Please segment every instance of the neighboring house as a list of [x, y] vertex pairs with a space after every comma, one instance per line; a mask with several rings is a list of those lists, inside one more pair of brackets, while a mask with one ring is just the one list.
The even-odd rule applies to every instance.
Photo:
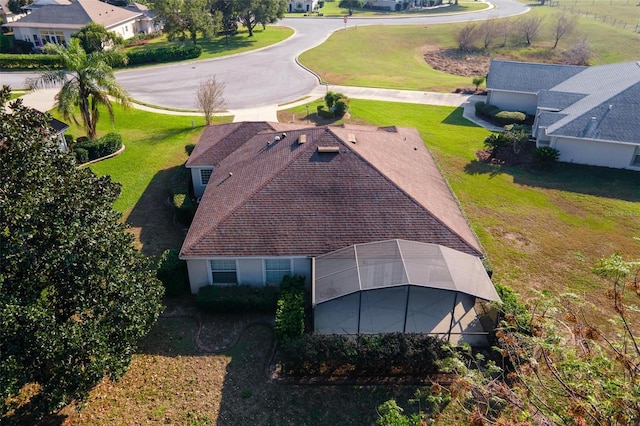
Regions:
[[32, 43], [36, 48], [48, 43], [52, 43], [65, 45], [74, 33], [91, 22], [103, 25], [108, 31], [112, 31], [126, 39], [131, 38], [141, 32], [150, 32], [148, 26], [145, 15], [139, 11], [134, 11], [104, 3], [98, 0], [39, 0], [28, 6], [29, 13], [21, 19], [3, 26], [9, 27], [13, 30], [16, 40], [21, 40]]
[[3, 23], [10, 23], [24, 16], [24, 14], [14, 14], [9, 8], [8, 4], [10, 0], [0, 0], [0, 21]]
[[403, 0], [369, 0], [364, 2], [366, 7], [378, 10], [399, 11], [405, 9], [409, 3]]
[[487, 82], [487, 102], [506, 110], [519, 110], [535, 116], [532, 134], [538, 147], [549, 146], [559, 150], [560, 161], [625, 169], [640, 170], [640, 80], [640, 61], [588, 67], [502, 61], [491, 61]]
[[310, 12], [318, 10], [318, 0], [289, 0], [288, 5], [288, 12]]
[[158, 18], [156, 13], [147, 6], [142, 4], [133, 2], [127, 5], [126, 9], [134, 12], [138, 12], [143, 14], [137, 20], [137, 33], [152, 34], [161, 31], [163, 27], [161, 20]]
[[49, 125], [54, 129], [56, 133], [56, 137], [59, 145], [60, 151], [64, 152], [68, 152], [69, 149], [65, 138], [64, 134], [70, 127], [69, 125], [54, 118], [49, 121]]
[[[469, 283], [492, 287], [487, 294], [494, 290], [480, 262], [482, 251], [461, 210], [419, 134], [415, 129], [395, 127], [337, 126], [311, 127], [283, 123], [245, 122], [207, 127], [186, 164], [191, 170], [195, 192], [201, 200], [179, 256], [187, 262], [191, 289], [195, 294], [200, 287], [213, 284], [278, 285], [284, 275], [303, 275], [318, 294], [329, 294], [315, 285], [316, 271], [312, 266], [314, 258], [358, 244], [400, 239], [412, 244], [438, 245], [455, 254], [452, 258], [474, 259], [480, 267], [484, 282], [469, 278]], [[437, 287], [443, 279], [442, 261], [427, 255], [423, 260], [432, 265], [421, 269], [427, 278], [418, 285], [431, 282]], [[376, 259], [370, 262], [380, 264], [374, 273], [387, 286], [398, 284], [385, 278], [395, 276], [392, 269], [385, 268], [383, 259], [395, 256], [393, 252], [378, 251]], [[469, 313], [473, 306], [455, 306], [464, 313]], [[454, 262], [446, 267], [462, 270]], [[415, 285], [410, 282], [403, 282], [405, 289]], [[451, 319], [452, 298], [447, 318]], [[363, 328], [356, 332], [370, 332]]]

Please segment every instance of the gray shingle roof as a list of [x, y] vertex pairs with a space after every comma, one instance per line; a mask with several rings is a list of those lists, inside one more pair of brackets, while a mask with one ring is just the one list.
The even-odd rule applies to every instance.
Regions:
[[538, 108], [554, 110], [561, 110], [573, 104], [585, 96], [584, 94], [571, 93], [548, 90], [541, 90], [538, 94]]
[[486, 85], [487, 89], [501, 90], [518, 92], [533, 93], [537, 93], [541, 90], [548, 90], [562, 82], [586, 69], [588, 67], [537, 63], [516, 62], [497, 60], [492, 60], [490, 64]]
[[14, 22], [6, 25], [12, 27], [33, 27], [61, 29], [78, 29], [87, 24], [93, 22], [103, 25], [108, 29], [122, 23], [133, 20], [137, 17], [143, 14], [139, 12], [135, 12], [119, 7], [104, 3], [98, 0], [75, 0], [69, 4], [47, 4], [33, 9], [31, 13], [24, 17]]
[[[227, 256], [315, 256], [354, 244], [396, 238], [439, 244], [481, 257], [481, 249], [452, 194], [417, 131], [405, 128], [374, 128], [362, 126], [295, 127], [274, 123], [234, 123], [206, 130], [188, 162], [201, 162], [205, 155], [217, 162], [181, 251], [181, 256], [188, 258]], [[228, 154], [218, 156], [211, 154], [207, 146], [221, 146]], [[338, 147], [339, 153], [319, 153], [318, 147]], [[283, 127], [287, 130], [285, 138], [275, 142], [275, 136], [281, 135]], [[299, 145], [298, 138], [306, 134], [307, 142]], [[241, 134], [245, 137], [244, 143], [232, 139]]]

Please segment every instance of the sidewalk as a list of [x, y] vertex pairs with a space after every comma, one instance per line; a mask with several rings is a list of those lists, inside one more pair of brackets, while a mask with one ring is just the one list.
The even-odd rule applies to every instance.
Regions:
[[[430, 92], [357, 87], [347, 86], [318, 85], [306, 97], [295, 102], [277, 105], [269, 105], [246, 109], [230, 110], [227, 115], [234, 115], [234, 122], [251, 121], [268, 121], [277, 122], [277, 111], [309, 103], [318, 99], [322, 99], [328, 90], [341, 93], [352, 99], [363, 99], [383, 101], [445, 106], [464, 107], [463, 117], [479, 125], [493, 131], [503, 130], [475, 117], [475, 102], [485, 100], [485, 96]], [[44, 112], [52, 109], [55, 105], [55, 96], [60, 88], [35, 90], [21, 97], [25, 105]], [[134, 103], [132, 107], [143, 110], [162, 114], [191, 116], [203, 114], [193, 112], [173, 111], [156, 108]]]

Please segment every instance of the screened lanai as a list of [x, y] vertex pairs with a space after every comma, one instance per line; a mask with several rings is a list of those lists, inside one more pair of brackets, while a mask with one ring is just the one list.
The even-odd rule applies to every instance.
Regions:
[[389, 240], [350, 246], [315, 258], [313, 268], [312, 301], [315, 333], [328, 334], [356, 334], [397, 332], [434, 334], [455, 343], [463, 341], [477, 345], [485, 344], [487, 333], [480, 320], [484, 313], [478, 299], [484, 301], [499, 301], [499, 297], [480, 259], [474, 256], [439, 245], [402, 240]]

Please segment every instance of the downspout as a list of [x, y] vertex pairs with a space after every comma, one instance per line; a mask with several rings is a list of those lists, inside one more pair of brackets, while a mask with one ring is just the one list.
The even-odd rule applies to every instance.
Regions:
[[454, 303], [452, 309], [451, 316], [451, 320], [448, 335], [448, 342], [450, 343], [451, 332], [454, 322], [455, 316], [455, 308], [457, 304], [457, 298], [458, 294], [456, 291], [454, 298]]

